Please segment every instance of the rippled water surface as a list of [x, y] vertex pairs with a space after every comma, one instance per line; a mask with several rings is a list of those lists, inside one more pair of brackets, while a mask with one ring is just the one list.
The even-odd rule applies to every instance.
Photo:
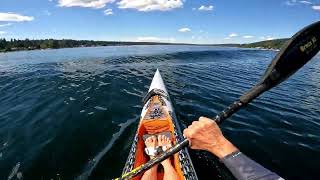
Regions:
[[[0, 53], [0, 179], [83, 179], [88, 177], [92, 179], [110, 179], [120, 175], [130, 148], [134, 136], [142, 106], [141, 101], [147, 90], [155, 70], [159, 68], [175, 105], [176, 113], [183, 128], [200, 116], [213, 117], [257, 82], [276, 53], [271, 51], [189, 46], [131, 46], [121, 47], [83, 48], [5, 53]], [[315, 179], [319, 178], [320, 144], [320, 61], [319, 55], [286, 82], [264, 94], [221, 125], [224, 134], [246, 154], [266, 167], [289, 179]], [[230, 174], [218, 160], [205, 152], [191, 151], [191, 155], [200, 180], [210, 175], [219, 179], [231, 178]]]

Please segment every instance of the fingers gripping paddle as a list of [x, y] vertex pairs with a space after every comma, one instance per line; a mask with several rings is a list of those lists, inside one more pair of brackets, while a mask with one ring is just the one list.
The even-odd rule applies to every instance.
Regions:
[[[262, 78], [257, 85], [256, 85], [227, 108], [216, 116], [214, 120], [218, 123], [222, 122], [236, 112], [242, 107], [246, 105], [261, 94], [277, 85], [288, 78], [314, 57], [318, 53], [320, 49], [320, 21], [315, 23], [308, 26], [297, 33], [283, 46], [281, 51], [277, 55], [270, 64]], [[161, 155], [138, 167], [134, 169], [130, 172], [122, 175], [119, 179], [129, 179], [149, 169], [156, 164], [161, 162], [189, 145], [188, 139], [184, 139], [184, 140]]]

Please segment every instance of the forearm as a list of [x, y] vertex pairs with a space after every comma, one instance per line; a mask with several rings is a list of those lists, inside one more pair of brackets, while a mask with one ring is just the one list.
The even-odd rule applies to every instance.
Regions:
[[238, 151], [237, 151], [228, 155], [221, 159], [225, 166], [229, 169], [236, 179], [241, 180], [257, 180], [263, 179], [274, 180], [272, 179], [278, 180], [282, 179], [281, 177], [265, 168], [260, 165], [254, 161], [252, 160], [242, 153]]
[[271, 179], [282, 179], [278, 175], [266, 169], [243, 154], [230, 142], [222, 136], [220, 138], [216, 140], [216, 144], [213, 149], [212, 147], [209, 151], [219, 157], [225, 165], [238, 180], [249, 180], [266, 179], [270, 180]]
[[276, 179], [280, 180], [281, 178], [276, 174], [266, 169], [243, 154], [230, 142], [224, 137], [220, 129], [214, 120], [209, 119], [204, 117], [200, 117], [198, 121], [194, 121], [188, 128], [184, 130], [184, 136], [189, 139], [190, 148], [195, 149], [206, 150], [219, 157], [226, 166], [238, 180], [249, 180], [266, 179], [270, 180]]
[[216, 141], [215, 145], [210, 148], [208, 148], [208, 151], [215, 155], [221, 159], [230, 154], [234, 152], [239, 151], [234, 145], [225, 138], [222, 136], [221, 138], [217, 138]]

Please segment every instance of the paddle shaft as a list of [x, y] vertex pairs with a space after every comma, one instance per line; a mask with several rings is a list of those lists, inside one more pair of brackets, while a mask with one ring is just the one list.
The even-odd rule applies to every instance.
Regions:
[[[214, 119], [218, 124], [222, 122], [236, 112], [242, 107], [249, 103], [264, 92], [272, 88], [288, 78], [298, 70], [320, 51], [320, 21], [315, 23], [308, 26], [297, 33], [292, 37], [277, 55], [273, 60], [266, 71], [260, 82], [228, 107], [223, 111], [217, 115]], [[144, 164], [123, 175], [119, 179], [128, 179], [133, 177], [149, 169], [156, 164], [161, 162], [189, 145], [188, 139], [184, 139], [166, 152]]]
[[[216, 116], [214, 119], [218, 124], [222, 123], [223, 121], [239, 110], [244, 106], [250, 102], [255, 98], [265, 91], [268, 88], [264, 85], [262, 84], [254, 87], [244, 95], [240, 97], [240, 100], [236, 101]], [[189, 145], [189, 143], [188, 139], [184, 139], [184, 140], [180, 142], [173, 147], [169, 149], [166, 153], [161, 154], [161, 155], [154, 158], [149, 161], [141, 166], [122, 176], [119, 180], [122, 179], [129, 179], [141, 173], [142, 172], [146, 171], [155, 165], [161, 162], [174, 154], [178, 152]], [[243, 102], [241, 100], [242, 98]]]

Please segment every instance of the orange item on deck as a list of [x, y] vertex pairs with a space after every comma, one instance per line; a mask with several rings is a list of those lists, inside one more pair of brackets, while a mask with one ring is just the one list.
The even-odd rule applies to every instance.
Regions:
[[[176, 142], [174, 135], [174, 124], [171, 117], [168, 112], [164, 110], [159, 99], [159, 96], [153, 96], [150, 102], [149, 108], [146, 114], [144, 119], [140, 122], [138, 129], [138, 139], [137, 148], [134, 167], [135, 168], [145, 163], [151, 159], [146, 155], [144, 151], [145, 145], [142, 136], [146, 134], [157, 134], [162, 132], [169, 131], [172, 133], [172, 137], [171, 142], [172, 140], [173, 145], [177, 143]], [[181, 179], [184, 179], [183, 172], [182, 173], [177, 153], [175, 154], [172, 159], [172, 163], [177, 173]], [[157, 118], [151, 119], [149, 115], [150, 114], [156, 109], [154, 108], [159, 108], [160, 112], [163, 113], [160, 117], [161, 118]], [[158, 179], [161, 180], [163, 177], [163, 169], [159, 168], [158, 169]], [[141, 179], [142, 175], [140, 175], [132, 179], [137, 180]]]

